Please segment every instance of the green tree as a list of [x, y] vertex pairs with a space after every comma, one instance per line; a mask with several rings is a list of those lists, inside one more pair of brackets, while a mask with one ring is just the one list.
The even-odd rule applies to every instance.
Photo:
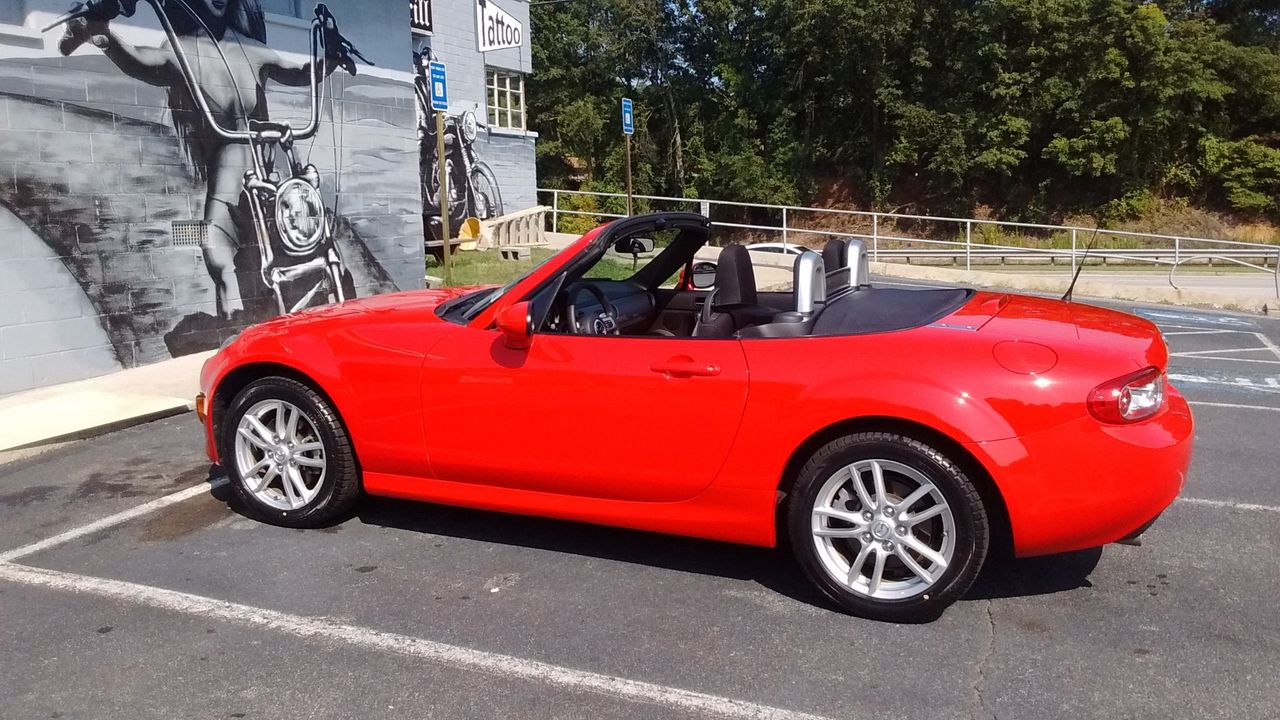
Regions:
[[1156, 196], [1177, 196], [1224, 210], [1277, 214], [1274, 159], [1280, 144], [1280, 11], [1272, 1], [990, 0], [981, 3], [908, 0], [579, 0], [532, 8], [535, 72], [529, 83], [530, 119], [538, 132], [540, 182], [557, 187], [623, 187], [618, 103], [625, 94], [638, 103], [634, 161], [637, 191], [761, 202], [808, 203], [833, 186], [849, 188], [858, 203], [931, 212], [965, 212], [985, 203], [1007, 216], [1052, 217], [1072, 212], [1148, 207]]

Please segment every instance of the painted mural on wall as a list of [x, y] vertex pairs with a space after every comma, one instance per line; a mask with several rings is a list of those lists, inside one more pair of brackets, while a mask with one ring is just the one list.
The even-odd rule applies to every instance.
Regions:
[[[0, 131], [0, 158], [13, 158], [14, 184], [0, 187], [0, 202], [36, 233], [62, 262], [97, 312], [122, 367], [213, 348], [249, 323], [316, 305], [421, 284], [421, 205], [417, 165], [406, 161], [406, 145], [414, 142], [412, 96], [402, 84], [379, 78], [356, 79], [363, 56], [339, 33], [337, 21], [323, 4], [315, 6], [311, 61], [295, 62], [270, 47], [259, 0], [96, 0], [75, 7], [56, 27], [58, 57], [4, 61], [30, 66], [31, 88], [0, 84], [9, 112], [9, 131]], [[135, 46], [117, 28], [121, 18], [154, 11], [167, 39], [158, 46]]]
[[[500, 216], [505, 211], [496, 174], [480, 156], [477, 140], [482, 129], [480, 107], [475, 107], [458, 112], [447, 112], [444, 125], [446, 173], [448, 177], [448, 195], [450, 236], [456, 238], [464, 220], [472, 217], [485, 220]], [[440, 241], [442, 232], [438, 168], [439, 150], [435, 112], [431, 109], [428, 80], [425, 69], [432, 58], [429, 54], [415, 54], [415, 66], [418, 70], [415, 82], [420, 160], [425, 223], [431, 238]]]

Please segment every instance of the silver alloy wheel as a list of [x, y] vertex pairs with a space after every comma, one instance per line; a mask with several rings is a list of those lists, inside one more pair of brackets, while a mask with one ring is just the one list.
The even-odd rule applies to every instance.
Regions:
[[258, 402], [246, 411], [238, 423], [235, 446], [235, 459], [239, 476], [245, 488], [264, 504], [279, 510], [297, 510], [315, 499], [324, 481], [326, 469], [325, 450], [315, 423], [304, 411], [287, 401], [270, 399]]
[[930, 590], [953, 560], [955, 548], [955, 518], [941, 490], [922, 472], [896, 461], [873, 459], [859, 461], [838, 470], [822, 485], [812, 509], [812, 533], [817, 553], [826, 572], [839, 583], [858, 594], [880, 600], [899, 600], [914, 597]]

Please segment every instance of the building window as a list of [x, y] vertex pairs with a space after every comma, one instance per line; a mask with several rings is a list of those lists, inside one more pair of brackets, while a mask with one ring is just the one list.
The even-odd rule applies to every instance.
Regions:
[[525, 130], [524, 79], [522, 74], [492, 69], [486, 71], [488, 116], [490, 127]]
[[265, 12], [300, 18], [304, 17], [304, 0], [262, 0], [261, 5]]

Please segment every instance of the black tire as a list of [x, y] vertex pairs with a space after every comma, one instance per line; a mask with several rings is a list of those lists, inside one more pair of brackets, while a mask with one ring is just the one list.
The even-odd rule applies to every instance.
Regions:
[[[870, 432], [846, 436], [830, 442], [815, 453], [801, 469], [786, 504], [786, 532], [791, 550], [806, 576], [827, 596], [849, 613], [874, 620], [906, 623], [931, 621], [962, 596], [974, 582], [986, 558], [990, 540], [989, 519], [978, 490], [953, 461], [931, 446], [911, 438], [894, 434]], [[814, 533], [814, 506], [827, 481], [849, 465], [867, 460], [885, 460], [902, 465], [924, 475], [943, 496], [955, 525], [951, 560], [925, 591], [913, 596], [894, 599], [875, 598], [837, 578], [824, 565]], [[903, 561], [886, 553], [886, 573], [894, 562], [904, 578], [913, 579]], [[851, 550], [862, 547], [863, 539], [842, 540]], [[886, 476], [886, 483], [911, 481], [906, 475]], [[838, 529], [854, 530], [853, 523], [840, 523]], [[842, 553], [850, 566], [855, 565], [848, 553]], [[881, 544], [867, 533], [870, 544]], [[858, 513], [864, 509], [858, 501]]]
[[482, 220], [486, 220], [503, 215], [503, 203], [500, 190], [496, 176], [490, 168], [484, 162], [478, 162], [471, 170], [471, 184], [473, 195], [478, 195], [484, 198], [486, 204], [483, 209], [479, 207], [479, 203], [473, 200], [473, 210], [472, 214]]
[[[311, 528], [324, 526], [352, 510], [361, 492], [360, 472], [348, 433], [341, 419], [328, 401], [305, 384], [288, 378], [272, 376], [257, 380], [247, 386], [232, 400], [222, 424], [221, 456], [224, 468], [231, 479], [234, 492], [242, 507], [255, 518], [271, 524], [293, 528]], [[283, 400], [302, 410], [318, 435], [324, 449], [325, 468], [318, 493], [309, 503], [295, 509], [285, 510], [271, 506], [258, 498], [248, 487], [237, 466], [236, 449], [237, 429], [243, 416], [253, 407], [264, 400]]]

